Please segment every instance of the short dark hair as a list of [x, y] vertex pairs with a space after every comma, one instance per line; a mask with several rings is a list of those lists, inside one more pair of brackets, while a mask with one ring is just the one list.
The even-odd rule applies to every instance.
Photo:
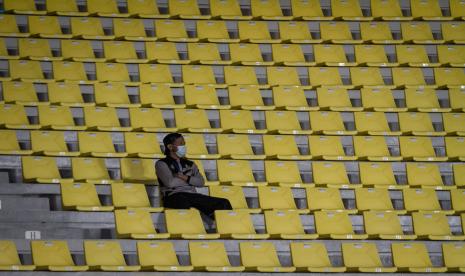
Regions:
[[171, 133], [167, 135], [163, 138], [164, 150], [164, 154], [167, 156], [169, 156], [170, 152], [169, 148], [167, 147], [169, 144], [173, 144], [176, 139], [184, 137], [179, 133]]

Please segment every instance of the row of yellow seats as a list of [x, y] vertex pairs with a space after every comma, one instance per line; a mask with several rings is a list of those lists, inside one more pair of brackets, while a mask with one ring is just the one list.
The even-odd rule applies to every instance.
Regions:
[[[275, 67], [223, 66], [195, 65], [181, 65], [182, 79], [179, 75], [175, 81], [168, 65], [142, 64], [137, 65], [118, 63], [89, 63], [61, 61], [45, 62], [29, 60], [8, 60], [8, 72], [3, 71], [0, 81], [18, 80], [29, 82], [46, 83], [60, 81], [79, 83], [112, 82], [120, 82], [130, 86], [138, 86], [142, 83], [164, 83], [176, 86], [181, 86], [185, 84], [211, 85], [222, 89], [230, 85], [259, 85], [264, 88], [272, 86], [301, 86], [305, 88], [310, 88], [322, 86], [328, 86], [350, 88], [368, 86], [394, 88], [417, 87], [424, 88], [436, 88], [440, 87], [459, 88], [465, 84], [465, 71], [461, 68], [425, 68], [403, 67], [386, 68], [366, 67], [350, 67], [351, 81], [344, 84], [339, 67]], [[256, 70], [266, 71], [266, 77], [261, 75], [259, 82]], [[138, 68], [137, 73], [129, 73], [128, 67]], [[383, 77], [392, 80], [392, 84], [386, 83]], [[42, 69], [42, 64], [46, 69]], [[428, 77], [426, 81], [425, 73]]]
[[[438, 144], [438, 139], [434, 139], [435, 147], [430, 137], [417, 137], [403, 136], [395, 139], [398, 143], [394, 146], [391, 139], [389, 147], [384, 137], [378, 136], [353, 136], [349, 145], [347, 140], [337, 136], [311, 136], [305, 137], [305, 145], [300, 144], [300, 150], [293, 136], [271, 135], [264, 135], [259, 138], [259, 146], [255, 145], [254, 151], [248, 135], [224, 134], [214, 134], [215, 141], [207, 147], [203, 134], [183, 134], [187, 149], [186, 157], [192, 159], [220, 159], [218, 158], [261, 160], [267, 159], [290, 160], [345, 160], [394, 161], [409, 160], [425, 162], [432, 161], [465, 161], [465, 139], [461, 137], [446, 137]], [[165, 155], [156, 133], [124, 132], [124, 139], [114, 143], [111, 132], [78, 132], [73, 139], [65, 139], [65, 132], [43, 130], [30, 132], [28, 140], [22, 140], [21, 143], [30, 142], [30, 147], [21, 147], [15, 130], [0, 130], [0, 138], [3, 142], [0, 146], [0, 154], [9, 155], [81, 156], [108, 157], [122, 157], [161, 158]], [[445, 152], [441, 154], [435, 152], [445, 148]], [[256, 144], [257, 139], [253, 139]]]
[[[275, 86], [271, 88], [271, 96], [263, 98], [262, 94], [267, 93], [270, 89], [262, 89], [258, 86], [236, 85], [227, 87], [227, 93], [219, 94], [224, 91], [209, 85], [193, 85], [187, 84], [182, 88], [159, 84], [143, 84], [137, 87], [129, 87], [121, 83], [96, 83], [87, 85], [83, 84], [54, 82], [43, 85], [30, 82], [21, 82], [3, 81], [2, 86], [2, 99], [0, 103], [16, 104], [30, 106], [56, 104], [75, 107], [101, 105], [113, 107], [142, 107], [168, 108], [229, 109], [262, 110], [275, 110], [314, 111], [321, 110], [344, 111], [370, 111], [401, 112], [408, 111], [431, 112], [448, 112], [452, 111], [461, 112], [465, 111], [465, 88], [436, 89], [432, 88], [405, 88], [401, 90], [396, 90], [385, 87], [363, 87], [356, 90], [340, 87], [320, 87], [311, 90], [293, 86]], [[265, 99], [273, 102], [265, 104]], [[360, 102], [354, 105], [351, 100]], [[88, 96], [85, 103], [83, 95]], [[178, 95], [175, 101], [174, 92]], [[396, 95], [397, 105], [394, 97]]]
[[[176, 125], [167, 128], [160, 109], [152, 108], [139, 108], [119, 109], [129, 111], [130, 123], [121, 124], [115, 107], [88, 106], [76, 108], [71, 108], [67, 106], [42, 105], [27, 108], [39, 115], [35, 122], [30, 123], [26, 113], [26, 109], [23, 105], [0, 104], [0, 127], [10, 129], [38, 129], [75, 130], [124, 131], [165, 132], [177, 131], [199, 133], [277, 134], [300, 135], [316, 134], [333, 135], [382, 135], [391, 136], [404, 135], [427, 136], [440, 136], [451, 135], [464, 136], [465, 130], [465, 113], [450, 113], [432, 114], [420, 112], [401, 112], [397, 113], [379, 112], [353, 112], [347, 113], [332, 111], [307, 111], [303, 112], [289, 111], [259, 111], [264, 113], [266, 126], [257, 128], [258, 121], [252, 115], [256, 113], [249, 110], [230, 110], [208, 111], [220, 116], [220, 124], [212, 126], [207, 115], [207, 111], [202, 109], [173, 109]], [[84, 123], [76, 126], [71, 109], [83, 111]], [[393, 129], [389, 126], [387, 116], [391, 117], [401, 129]], [[302, 128], [301, 121], [310, 122], [310, 126]], [[435, 114], [436, 125], [434, 126], [431, 118]], [[298, 115], [306, 117], [299, 120]], [[355, 126], [349, 126], [355, 121]]]
[[[224, 50], [220, 53], [219, 44], [211, 43], [187, 43], [187, 57], [182, 59], [175, 43], [171, 42], [145, 42], [144, 48], [136, 51], [134, 42], [122, 41], [102, 41], [100, 57], [96, 57], [96, 51], [89, 40], [61, 40], [59, 49], [54, 57], [48, 39], [20, 38], [14, 46], [7, 48], [4, 40], [0, 38], [0, 59], [26, 59], [47, 61], [68, 59], [77, 61], [135, 63], [146, 63], [151, 62], [177, 64], [184, 64], [195, 63], [217, 65], [221, 64], [226, 65], [233, 64], [267, 66], [273, 65], [296, 66], [356, 66], [361, 65], [375, 67], [407, 66], [414, 67], [437, 67], [442, 66], [465, 67], [465, 46], [453, 45], [439, 45], [432, 48], [421, 45], [395, 45], [396, 60], [388, 61], [384, 45], [356, 45], [350, 48], [342, 45], [319, 44], [305, 47], [295, 44], [272, 44], [270, 53], [263, 52], [258, 44], [227, 44], [228, 49], [224, 51], [226, 44], [221, 46]], [[354, 51], [355, 61], [348, 61], [347, 55]], [[432, 62], [429, 56], [437, 56], [438, 62]], [[229, 59], [222, 59], [221, 55], [228, 54]], [[271, 59], [264, 60], [263, 55], [269, 55]], [[314, 55], [314, 60], [304, 57], [310, 55]], [[17, 53], [11, 56], [9, 52]]]
[[[33, 264], [27, 265], [21, 263], [15, 242], [7, 240], [3, 240], [0, 247], [3, 264], [0, 269], [8, 270], [84, 271], [89, 270], [118, 271], [201, 271], [218, 272], [225, 271], [238, 272], [242, 271], [275, 272], [291, 272], [295, 271], [318, 272], [342, 272], [346, 271], [371, 272], [387, 272], [404, 271], [420, 273], [428, 272], [465, 271], [465, 245], [461, 243], [443, 243], [441, 255], [444, 266], [435, 266], [430, 258], [426, 243], [399, 242], [391, 242], [389, 251], [379, 251], [375, 242], [353, 243], [341, 243], [338, 252], [342, 257], [343, 264], [334, 265], [324, 243], [318, 242], [292, 242], [282, 251], [277, 251], [273, 242], [240, 242], [234, 251], [222, 242], [190, 241], [181, 254], [179, 247], [172, 242], [144, 241], [138, 241], [135, 247], [131, 242], [131, 246], [137, 253], [138, 263], [128, 264], [125, 260], [120, 242], [116, 241], [92, 240], [84, 240], [80, 249], [85, 255], [85, 264], [76, 264], [73, 259], [66, 240], [38, 240], [30, 242]], [[290, 262], [286, 265], [281, 264], [280, 254], [290, 255]], [[387, 255], [393, 260], [392, 266], [384, 264], [381, 257]], [[188, 255], [190, 259], [190, 265], [179, 261], [181, 255]]]
[[[358, 0], [343, 1], [339, 0], [331, 0], [329, 9], [325, 9], [324, 13], [319, 0], [305, 1], [291, 1], [289, 6], [281, 6], [279, 0], [253, 1], [247, 3], [248, 13], [243, 13], [244, 3], [234, 0], [223, 1], [215, 0], [210, 1], [209, 6], [210, 14], [202, 13], [198, 1], [194, 0], [183, 1], [179, 0], [169, 0], [166, 7], [161, 6], [166, 12], [162, 14], [156, 1], [146, 0], [141, 1], [131, 0], [126, 1], [124, 5], [114, 0], [87, 0], [85, 7], [74, 0], [61, 1], [57, 0], [46, 0], [44, 9], [37, 9], [34, 0], [21, 1], [5, 0], [4, 5], [4, 10], [18, 14], [51, 14], [79, 16], [125, 17], [158, 18], [178, 17], [186, 19], [206, 19], [215, 18], [241, 20], [259, 19], [268, 20], [289, 20], [293, 19], [314, 20], [331, 20], [336, 19], [351, 20], [371, 20], [375, 19], [390, 20], [410, 20], [414, 19], [431, 20], [443, 20], [462, 19], [465, 15], [465, 7], [462, 2], [455, 0], [450, 0], [447, 7], [448, 11], [444, 15], [441, 8], [447, 8], [434, 1], [409, 0], [410, 15], [404, 15], [400, 3], [396, 0], [387, 1], [371, 0], [370, 5], [371, 16], [364, 15]], [[283, 10], [288, 11], [284, 15]]]
[[[366, 211], [374, 211], [391, 212], [397, 214], [403, 214], [415, 212], [432, 212], [450, 215], [454, 214], [458, 215], [465, 212], [465, 189], [453, 189], [448, 192], [451, 209], [442, 209], [435, 191], [431, 189], [403, 189], [402, 198], [392, 198], [387, 188], [356, 188], [352, 190], [333, 188], [314, 187], [306, 188], [304, 197], [298, 198], [292, 194], [298, 190], [289, 187], [261, 186], [254, 188], [246, 188], [250, 191], [255, 191], [257, 195], [246, 197], [242, 187], [236, 186], [218, 186], [208, 186], [208, 195], [228, 199], [234, 210], [244, 211], [250, 213], [260, 213], [266, 210], [288, 210], [303, 214], [313, 213], [320, 210], [340, 212], [346, 212], [350, 214], [360, 214]], [[163, 206], [152, 206], [149, 200], [145, 185], [130, 183], [111, 183], [111, 204], [102, 205], [94, 183], [60, 183], [62, 204], [64, 210], [90, 211], [94, 212], [111, 211], [115, 209], [142, 210], [150, 212], [163, 212]], [[340, 192], [354, 191], [355, 207], [345, 206]]]
[[[406, 163], [407, 183], [398, 183], [394, 175], [392, 163], [381, 163], [359, 162], [360, 181], [353, 180], [351, 182], [344, 162], [318, 161], [309, 162], [283, 161], [273, 161], [227, 160], [223, 159], [209, 162], [216, 167], [217, 179], [207, 178], [201, 161], [195, 161], [204, 177], [208, 186], [221, 184], [237, 186], [256, 186], [277, 185], [287, 187], [311, 187], [316, 186], [341, 187], [346, 188], [368, 186], [382, 187], [394, 189], [401, 189], [411, 187], [421, 187], [441, 190], [448, 189], [453, 189], [464, 186], [464, 163], [453, 164], [454, 178], [454, 185], [447, 184], [442, 180], [440, 170], [437, 164], [414, 162]], [[67, 168], [71, 167], [72, 176], [61, 176], [56, 158], [43, 156], [24, 156], [21, 158], [22, 164], [23, 181], [43, 183], [58, 183], [87, 182], [99, 184], [106, 184], [116, 182], [143, 182], [156, 185], [156, 173], [153, 159], [122, 158], [112, 162], [119, 162], [121, 166], [113, 165], [115, 170], [122, 172], [116, 176], [111, 177], [103, 158], [79, 157], [71, 157], [71, 166], [67, 161]], [[254, 176], [253, 172], [252, 163], [262, 166], [263, 179]], [[308, 174], [312, 173], [313, 180], [302, 180], [301, 170]], [[300, 162], [303, 168], [299, 169]], [[60, 168], [65, 167], [60, 163]]]

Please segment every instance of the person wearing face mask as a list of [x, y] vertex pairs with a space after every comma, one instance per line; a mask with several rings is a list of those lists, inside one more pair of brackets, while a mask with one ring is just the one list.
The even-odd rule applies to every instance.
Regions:
[[232, 210], [229, 200], [222, 198], [208, 196], [198, 193], [195, 188], [204, 186], [204, 178], [200, 173], [195, 163], [185, 158], [186, 152], [186, 148], [184, 139], [182, 135], [178, 133], [170, 133], [164, 137], [163, 141], [165, 149], [165, 153], [166, 157], [157, 161], [155, 167], [161, 193], [163, 197], [163, 203], [164, 207], [176, 209], [188, 209], [192, 207], [197, 209], [212, 219], [214, 219], [214, 210]]

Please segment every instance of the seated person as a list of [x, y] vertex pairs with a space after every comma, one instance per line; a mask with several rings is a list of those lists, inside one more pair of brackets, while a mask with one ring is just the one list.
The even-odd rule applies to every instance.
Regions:
[[197, 192], [195, 187], [200, 187], [204, 186], [204, 180], [195, 163], [185, 158], [186, 150], [185, 142], [183, 136], [178, 133], [170, 133], [164, 137], [163, 141], [165, 148], [165, 152], [166, 157], [157, 161], [155, 167], [160, 189], [163, 199], [163, 203], [164, 207], [175, 209], [188, 209], [192, 207], [197, 209], [204, 214], [214, 220], [214, 210], [232, 210], [229, 200], [223, 198], [213, 197], [201, 194]]

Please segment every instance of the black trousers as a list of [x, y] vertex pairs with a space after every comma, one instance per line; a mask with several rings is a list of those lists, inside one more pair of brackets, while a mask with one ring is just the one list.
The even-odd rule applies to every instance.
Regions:
[[201, 194], [195, 193], [190, 193], [180, 192], [164, 197], [164, 207], [175, 209], [188, 209], [192, 207], [198, 209], [198, 210], [212, 219], [214, 219], [214, 210], [232, 210], [232, 207], [229, 200], [222, 198], [209, 196]]

